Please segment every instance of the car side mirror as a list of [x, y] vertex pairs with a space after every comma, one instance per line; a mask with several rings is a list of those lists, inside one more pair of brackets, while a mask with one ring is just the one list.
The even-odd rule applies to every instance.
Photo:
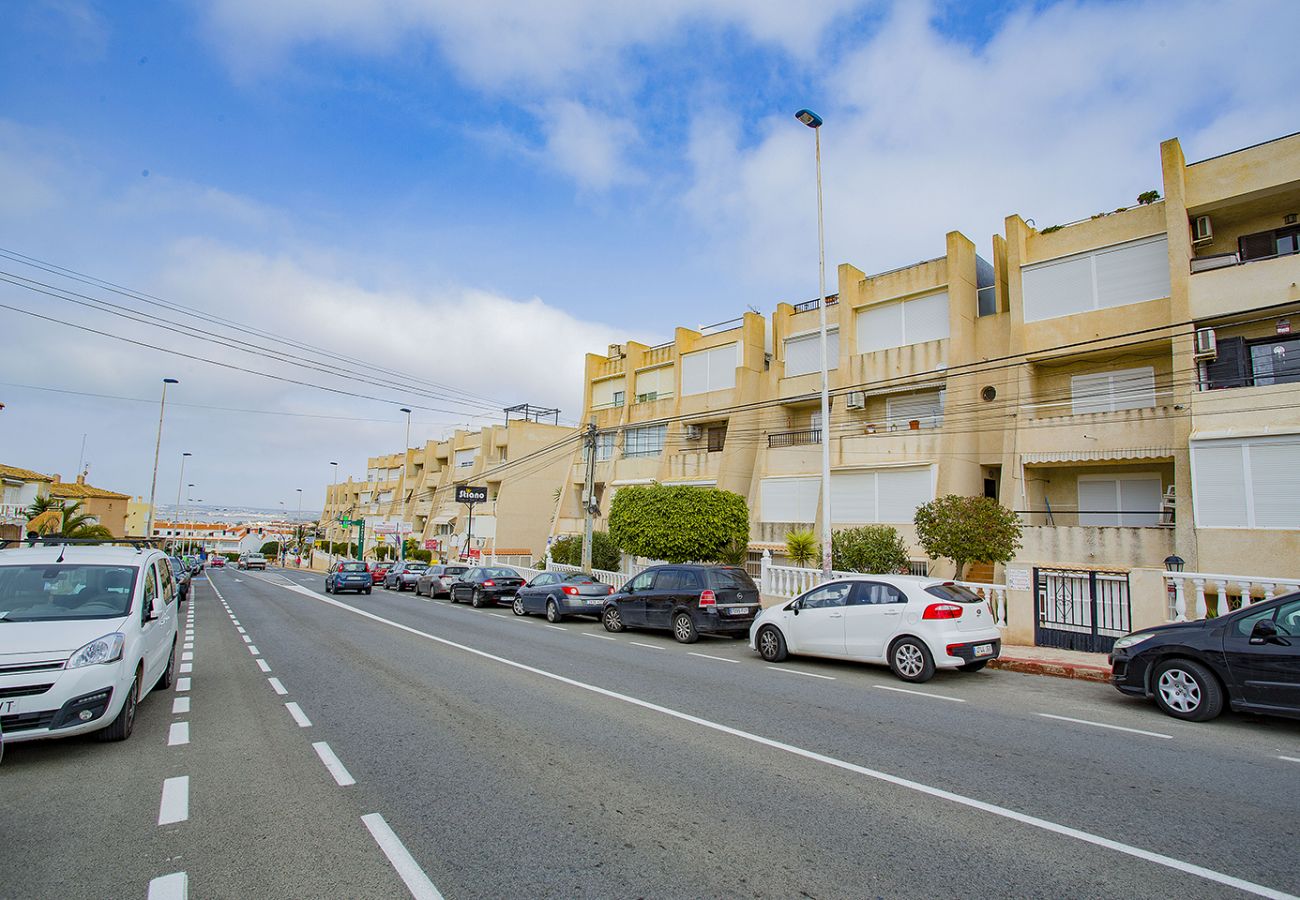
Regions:
[[1272, 643], [1282, 644], [1287, 643], [1279, 634], [1276, 625], [1272, 620], [1264, 619], [1255, 623], [1250, 636], [1249, 643], [1253, 645], [1262, 645]]
[[791, 611], [797, 616], [802, 606], [801, 601], [794, 601], [786, 608]]

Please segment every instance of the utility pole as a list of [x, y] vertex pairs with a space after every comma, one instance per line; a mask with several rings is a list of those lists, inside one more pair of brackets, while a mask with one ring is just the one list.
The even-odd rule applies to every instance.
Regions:
[[588, 424], [584, 440], [586, 459], [586, 476], [582, 499], [584, 511], [584, 530], [581, 568], [586, 572], [591, 572], [592, 565], [593, 515], [597, 508], [594, 499], [597, 428], [594, 414]]

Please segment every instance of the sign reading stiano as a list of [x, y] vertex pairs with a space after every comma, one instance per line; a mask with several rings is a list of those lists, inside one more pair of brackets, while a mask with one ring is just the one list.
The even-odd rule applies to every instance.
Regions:
[[472, 504], [486, 502], [488, 498], [488, 491], [486, 486], [468, 486], [462, 485], [456, 487], [455, 494], [455, 502], [460, 503]]

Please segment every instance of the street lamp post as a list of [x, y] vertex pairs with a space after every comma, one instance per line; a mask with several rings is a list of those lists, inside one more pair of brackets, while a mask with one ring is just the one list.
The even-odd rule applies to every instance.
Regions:
[[[334, 461], [329, 463], [333, 468], [333, 486], [331, 494], [332, 504], [339, 505], [339, 501], [337, 493], [338, 479], [338, 462]], [[333, 556], [333, 542], [334, 528], [330, 527], [327, 531], [331, 545], [330, 549], [331, 557]], [[339, 517], [337, 516], [330, 521], [334, 521]], [[327, 503], [328, 508], [331, 503]]]
[[167, 385], [180, 383], [174, 378], [164, 378], [156, 443], [149, 503], [150, 503], [147, 519], [146, 536], [152, 537], [154, 518], [154, 505], [156, 497], [156, 490], [157, 474], [166, 398]]
[[295, 489], [298, 495], [298, 511], [295, 532], [295, 536], [297, 544], [297, 558], [301, 558], [302, 541], [305, 534], [305, 529], [302, 522], [302, 509], [303, 489]]
[[824, 238], [820, 143], [820, 128], [824, 122], [819, 115], [808, 109], [801, 109], [795, 115], [796, 119], [814, 131], [815, 142], [818, 236], [819, 252], [819, 289], [820, 293], [819, 312], [821, 357], [821, 417], [820, 438], [822, 450], [822, 578], [830, 579], [831, 574], [832, 548], [832, 530], [829, 432], [830, 428], [830, 413], [828, 367], [828, 339], [827, 334]]
[[[186, 531], [184, 535], [184, 548], [186, 553], [190, 552], [192, 545], [192, 528]], [[186, 505], [182, 510], [188, 510], [191, 499], [191, 490], [196, 484], [190, 483], [186, 485]], [[182, 519], [185, 517], [182, 513]]]
[[182, 491], [185, 463], [187, 458], [192, 456], [192, 452], [183, 452], [181, 460], [180, 473], [178, 480], [177, 498], [175, 507], [178, 519], [182, 510], [181, 503], [181, 495]]
[[[406, 429], [403, 453], [402, 481], [400, 490], [401, 506], [404, 512], [405, 506], [405, 499], [407, 495], [407, 480], [410, 444], [411, 409], [403, 407], [401, 411], [406, 414]], [[401, 531], [402, 518], [400, 512], [397, 527], [397, 537], [399, 545], [399, 559], [405, 559], [405, 540]]]

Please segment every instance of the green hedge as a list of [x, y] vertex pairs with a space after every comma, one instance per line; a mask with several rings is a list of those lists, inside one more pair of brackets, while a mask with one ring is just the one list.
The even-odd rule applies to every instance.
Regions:
[[[608, 533], [603, 531], [593, 531], [592, 542], [592, 568], [610, 571], [619, 571], [621, 566], [621, 553], [618, 547]], [[581, 536], [569, 536], [554, 541], [551, 545], [551, 557], [554, 562], [567, 565], [581, 566], [583, 540]]]
[[654, 485], [622, 487], [615, 495], [609, 517], [609, 533], [618, 547], [631, 554], [672, 563], [718, 561], [733, 555], [736, 545], [748, 545], [749, 527], [748, 509], [744, 497], [729, 491], [683, 486]]

